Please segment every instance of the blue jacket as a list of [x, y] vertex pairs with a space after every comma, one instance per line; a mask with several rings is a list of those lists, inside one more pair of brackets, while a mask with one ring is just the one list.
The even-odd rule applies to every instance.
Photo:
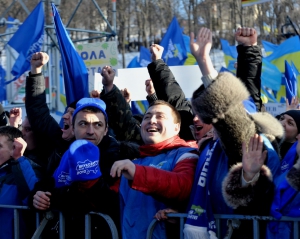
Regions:
[[[129, 185], [128, 180], [122, 177], [120, 186], [119, 190], [121, 201], [121, 215], [122, 235], [123, 239], [140, 238], [146, 238], [147, 229], [157, 211], [164, 209], [168, 206], [149, 195], [147, 195], [137, 190], [132, 189]], [[151, 156], [134, 160], [133, 162], [138, 165], [148, 166], [158, 168], [167, 171], [172, 171], [178, 162], [178, 160], [182, 155], [196, 149], [181, 147], [183, 148], [174, 149], [163, 153], [156, 156]], [[156, 227], [153, 234], [153, 238], [158, 239], [162, 239], [166, 238], [165, 227], [163, 223], [159, 223]], [[158, 181], [157, 187], [157, 191], [159, 191], [160, 184]]]
[[[33, 188], [38, 179], [37, 175], [33, 169], [32, 165], [28, 159], [24, 157], [21, 157], [17, 160], [12, 160], [8, 161], [0, 167], [0, 205], [13, 205], [22, 206], [27, 205], [27, 198], [30, 192]], [[14, 231], [13, 227], [14, 217], [13, 209], [0, 208], [0, 238], [14, 238]], [[24, 222], [20, 216], [20, 225], [21, 231], [20, 235], [22, 239], [24, 235]]]
[[[300, 217], [300, 193], [290, 186], [286, 179], [287, 174], [292, 167], [297, 154], [296, 149], [297, 143], [295, 143], [290, 149], [287, 153], [284, 159], [282, 160], [281, 175], [274, 180], [276, 188], [274, 199], [272, 203], [271, 210], [271, 215], [277, 219], [279, 219], [283, 216], [294, 217]], [[293, 227], [291, 222], [269, 222], [267, 229], [267, 239], [281, 239], [279, 238], [293, 239]]]

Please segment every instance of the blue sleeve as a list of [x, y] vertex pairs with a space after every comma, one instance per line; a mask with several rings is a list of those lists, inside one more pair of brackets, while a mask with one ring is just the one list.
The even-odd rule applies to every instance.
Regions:
[[18, 191], [19, 194], [24, 203], [26, 203], [26, 200], [30, 192], [34, 187], [35, 183], [39, 181], [37, 174], [35, 171], [27, 158], [22, 156], [18, 159], [12, 162], [12, 172], [14, 175], [15, 179], [15, 183], [17, 187]]
[[268, 139], [263, 135], [261, 134], [262, 137], [264, 141], [264, 144], [268, 152], [267, 156], [267, 160], [266, 164], [270, 170], [273, 176], [273, 179], [277, 178], [280, 174], [280, 161], [279, 157], [277, 153], [274, 149], [272, 145]]

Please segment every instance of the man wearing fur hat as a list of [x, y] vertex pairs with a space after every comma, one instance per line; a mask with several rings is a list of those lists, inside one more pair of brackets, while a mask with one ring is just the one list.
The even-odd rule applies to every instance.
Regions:
[[[212, 124], [219, 139], [212, 140], [201, 152], [197, 167], [199, 174], [195, 176], [190, 203], [187, 220], [184, 231], [185, 239], [204, 238], [216, 238], [216, 226], [213, 214], [229, 214], [234, 213], [248, 215], [268, 215], [274, 191], [274, 185], [272, 181], [272, 173], [274, 177], [279, 173], [279, 157], [265, 134], [272, 140], [283, 137], [283, 128], [270, 114], [256, 113], [249, 114], [245, 109], [243, 103], [250, 96], [244, 84], [230, 73], [217, 74], [208, 55], [212, 44], [212, 35], [209, 29], [203, 28], [198, 33], [196, 42], [194, 42], [194, 34], [191, 34], [191, 50], [197, 61], [203, 76], [202, 80], [205, 88], [197, 97], [192, 99], [193, 110], [205, 124]], [[257, 36], [255, 30], [251, 28], [239, 28], [236, 33], [236, 38], [240, 44], [239, 54], [244, 51], [243, 57], [238, 57], [238, 67], [243, 67], [243, 64], [254, 64], [257, 68], [261, 67], [259, 60], [252, 58], [254, 62], [250, 62], [251, 58], [246, 52], [256, 51], [256, 40]], [[230, 226], [228, 238], [253, 238], [252, 224], [244, 221]], [[222, 225], [220, 229], [223, 237], [226, 231]], [[264, 238], [264, 233], [262, 229], [261, 234]], [[251, 73], [247, 72], [250, 78]]]

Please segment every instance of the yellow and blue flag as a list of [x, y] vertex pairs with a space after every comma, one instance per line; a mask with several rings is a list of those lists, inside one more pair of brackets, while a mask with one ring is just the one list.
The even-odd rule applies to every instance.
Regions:
[[88, 74], [87, 69], [82, 59], [77, 52], [63, 24], [55, 5], [51, 2], [54, 21], [55, 30], [60, 49], [62, 62], [63, 73], [64, 77], [64, 81], [66, 96], [67, 106], [71, 103], [84, 97], [89, 97], [88, 86]]
[[227, 69], [231, 71], [235, 71], [234, 64], [237, 60], [237, 53], [236, 46], [230, 46], [228, 41], [224, 39], [220, 39], [222, 48], [224, 54], [224, 58]]
[[277, 50], [278, 46], [279, 45], [276, 45], [270, 42], [262, 40], [262, 44], [264, 49], [267, 56], [271, 55], [273, 52]]
[[172, 66], [183, 65], [185, 61], [187, 58], [187, 50], [186, 50], [184, 41], [182, 31], [176, 17], [174, 17], [167, 30], [160, 43], [160, 45], [164, 47], [164, 51], [162, 57], [166, 63], [167, 65]]
[[187, 58], [184, 63], [184, 65], [196, 65], [198, 64], [195, 58], [191, 53], [190, 46], [190, 37], [184, 34], [183, 33], [183, 37], [185, 45], [185, 46], [187, 53]]
[[265, 86], [266, 87], [275, 91], [279, 91], [281, 84], [282, 78], [282, 74], [275, 65], [274, 65], [263, 58], [262, 61], [262, 66], [261, 81], [261, 85]]
[[30, 63], [32, 55], [36, 52], [40, 51], [43, 44], [44, 38], [44, 17], [43, 2], [41, 1], [34, 9], [19, 28], [7, 44], [9, 45], [19, 53], [15, 63], [10, 73], [15, 77], [11, 80], [5, 82], [8, 84], [13, 81], [17, 79], [24, 73], [30, 69]]
[[272, 54], [265, 58], [265, 59], [273, 64], [278, 68], [280, 72], [284, 73], [285, 71], [285, 59], [289, 62], [293, 61], [299, 72], [300, 68], [300, 41], [299, 36], [295, 36], [286, 40], [277, 47], [277, 48]]

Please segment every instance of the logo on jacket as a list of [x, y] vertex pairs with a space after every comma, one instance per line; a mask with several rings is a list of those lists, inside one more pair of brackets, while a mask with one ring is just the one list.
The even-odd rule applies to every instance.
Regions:
[[168, 161], [163, 161], [158, 164], [157, 165], [151, 164], [148, 166], [154, 167], [159, 169], [163, 168], [161, 167]]

